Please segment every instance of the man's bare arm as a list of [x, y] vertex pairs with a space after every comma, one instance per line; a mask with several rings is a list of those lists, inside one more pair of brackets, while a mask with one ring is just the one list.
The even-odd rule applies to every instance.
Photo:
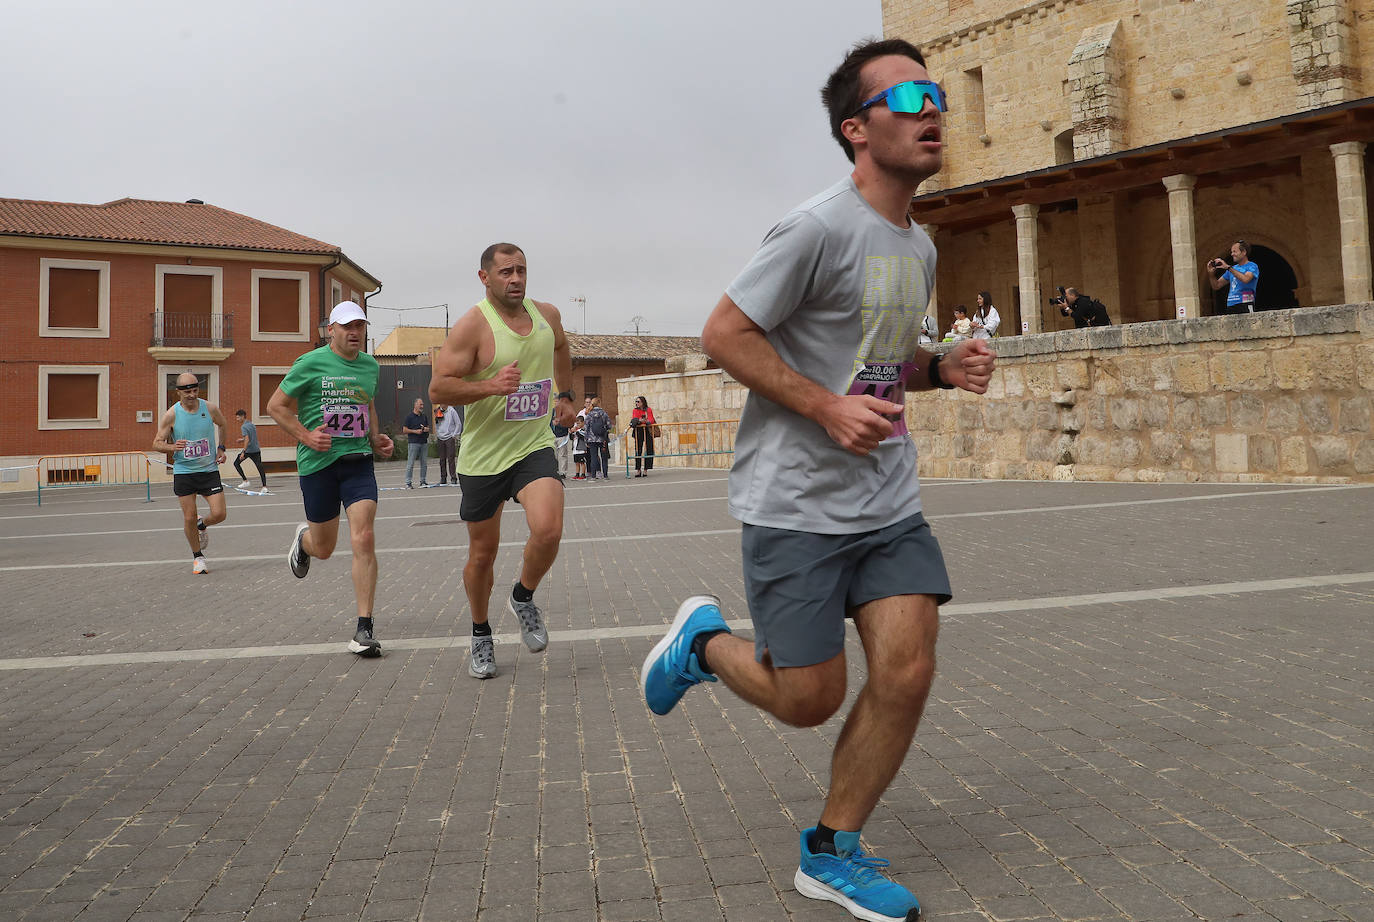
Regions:
[[[483, 398], [497, 394], [514, 392], [513, 386], [508, 390], [500, 389], [509, 383], [505, 370], [495, 378], [471, 382], [463, 379], [478, 370], [478, 353], [487, 321], [479, 309], [473, 308], [461, 317], [450, 332], [435, 358], [429, 394], [431, 402], [452, 405], [469, 405]], [[515, 386], [520, 382], [516, 371]]]
[[866, 455], [893, 431], [893, 423], [888, 417], [904, 411], [904, 407], [870, 395], [837, 395], [788, 366], [777, 353], [760, 327], [741, 311], [729, 296], [725, 294], [709, 317], [702, 335], [703, 348], [720, 366], [752, 391], [820, 425], [838, 445], [856, 454]]
[[153, 443], [153, 449], [160, 452], [172, 452], [182, 449], [185, 444], [185, 440], [172, 441], [171, 437], [175, 420], [175, 406], [167, 410], [159, 423], [159, 428]]

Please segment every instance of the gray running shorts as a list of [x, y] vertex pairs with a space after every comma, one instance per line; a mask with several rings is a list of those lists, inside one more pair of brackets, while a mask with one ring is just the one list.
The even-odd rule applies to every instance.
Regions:
[[809, 666], [829, 660], [844, 650], [845, 620], [851, 610], [876, 599], [915, 594], [933, 595], [941, 605], [952, 597], [942, 552], [922, 514], [918, 513], [884, 528], [857, 534], [839, 535], [817, 534], [744, 524], [742, 540], [745, 586], [755, 633], [755, 657], [761, 661], [766, 650], [774, 666], [783, 667]]

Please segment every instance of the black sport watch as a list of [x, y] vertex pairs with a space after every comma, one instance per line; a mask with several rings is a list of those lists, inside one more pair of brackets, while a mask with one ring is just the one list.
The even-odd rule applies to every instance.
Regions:
[[567, 398], [570, 402], [574, 400], [574, 391], [570, 390], [566, 390], [560, 392], [555, 395], [555, 400]]

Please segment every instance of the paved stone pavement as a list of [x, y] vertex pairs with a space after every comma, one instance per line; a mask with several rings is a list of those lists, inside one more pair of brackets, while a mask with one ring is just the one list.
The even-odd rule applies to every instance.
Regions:
[[[782, 726], [715, 685], [692, 690], [674, 714], [655, 719], [639, 697], [637, 667], [684, 595], [717, 591], [731, 618], [745, 618], [736, 526], [725, 513], [723, 473], [659, 470], [646, 479], [568, 485], [565, 545], [539, 595], [553, 638], [543, 656], [522, 649], [512, 616], [494, 611], [500, 676], [484, 683], [469, 678], [457, 489], [383, 492], [378, 523], [381, 576], [376, 618], [387, 655], [367, 661], [344, 652], [353, 622], [347, 555], [316, 563], [306, 581], [292, 579], [283, 558], [301, 507], [294, 483], [277, 476], [275, 497], [230, 496], [230, 520], [212, 530], [209, 576], [193, 577], [169, 486], [147, 505], [132, 491], [80, 490], [0, 498], [0, 598], [8, 617], [0, 680], [0, 919], [21, 922], [415, 921], [847, 920], [841, 908], [801, 898], [792, 888], [799, 828], [816, 822], [838, 720], [808, 731]], [[928, 482], [923, 499], [951, 566], [957, 599], [944, 609], [938, 680], [911, 754], [864, 833], [937, 920], [1374, 920], [1374, 553], [1374, 489], [1317, 486], [1088, 484]], [[507, 509], [497, 587], [514, 582], [525, 525], [519, 509]], [[851, 637], [851, 696], [863, 680], [862, 658]], [[383, 485], [398, 485], [403, 468], [386, 465]]]

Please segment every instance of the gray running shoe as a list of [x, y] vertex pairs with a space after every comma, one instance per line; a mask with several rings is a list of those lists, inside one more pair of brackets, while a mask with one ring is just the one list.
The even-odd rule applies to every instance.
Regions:
[[507, 609], [519, 619], [523, 641], [529, 650], [536, 653], [544, 650], [548, 642], [548, 634], [543, 622], [539, 608], [532, 602], [520, 602], [508, 596]]
[[364, 657], [376, 657], [381, 655], [381, 643], [376, 640], [372, 629], [366, 628], [359, 628], [348, 646], [349, 651]]
[[199, 534], [199, 547], [202, 552], [206, 550], [209, 544], [208, 529], [204, 524], [203, 517], [197, 517], [197, 526]]
[[308, 573], [310, 567], [311, 557], [303, 550], [302, 541], [304, 535], [309, 529], [308, 523], [300, 523], [297, 528], [288, 555], [288, 563], [293, 574], [298, 578], [304, 578]]
[[486, 679], [496, 676], [497, 670], [494, 658], [494, 642], [491, 636], [472, 637], [469, 667], [469, 674], [473, 677], [480, 679]]

